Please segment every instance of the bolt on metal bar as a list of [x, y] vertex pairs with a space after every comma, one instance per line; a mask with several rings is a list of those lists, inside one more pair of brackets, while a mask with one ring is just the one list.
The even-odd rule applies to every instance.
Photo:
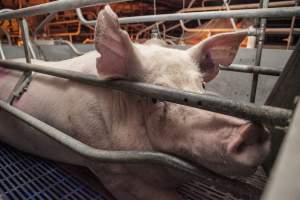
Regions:
[[[260, 66], [261, 62], [261, 61], [263, 46], [265, 38], [265, 32], [267, 19], [266, 18], [262, 18], [259, 20], [260, 26], [260, 33], [257, 37], [257, 43], [255, 61], [255, 66]], [[251, 90], [250, 98], [250, 102], [254, 103], [255, 101], [257, 86], [258, 82], [258, 78], [259, 74], [254, 72], [253, 75]], [[260, 7], [263, 9], [267, 8], [269, 3], [269, 0], [261, 0], [260, 3]]]
[[1, 13], [0, 16], [0, 20], [7, 19], [17, 18], [21, 18], [30, 16], [34, 16], [44, 14], [63, 11], [68, 10], [74, 9], [82, 7], [85, 7], [93, 5], [104, 4], [122, 2], [129, 1], [133, 1], [131, 0], [63, 0], [59, 1], [56, 1], [42, 4], [29, 7], [23, 8], [5, 13]]
[[221, 70], [228, 71], [240, 72], [249, 73], [255, 73], [265, 75], [280, 76], [282, 70], [281, 70], [274, 68], [258, 66], [250, 65], [233, 64], [229, 66], [223, 66], [221, 65], [219, 66]]
[[16, 108], [1, 100], [0, 101], [0, 108], [9, 113], [36, 129], [46, 134], [46, 135], [64, 145], [75, 152], [90, 159], [96, 160], [101, 162], [118, 163], [127, 163], [136, 164], [141, 163], [154, 164], [158, 164], [169, 167], [189, 173], [193, 175], [198, 175], [199, 177], [200, 172], [204, 170], [209, 173], [214, 174], [214, 173], [203, 167], [196, 167], [180, 159], [170, 155], [162, 153], [151, 151], [113, 151], [96, 149], [85, 144], [73, 138], [49, 125]]
[[289, 123], [289, 119], [292, 115], [292, 111], [290, 110], [266, 106], [259, 106], [249, 103], [238, 102], [209, 95], [177, 90], [160, 86], [137, 82], [132, 82], [123, 80], [107, 81], [101, 80], [96, 76], [73, 71], [54, 68], [38, 65], [8, 61], [0, 61], [0, 66], [11, 69], [25, 71], [33, 71], [62, 78], [68, 79], [86, 84], [119, 90], [125, 92], [157, 99], [168, 101], [179, 104], [186, 105], [197, 108], [242, 118], [256, 122], [280, 126], [287, 126]]

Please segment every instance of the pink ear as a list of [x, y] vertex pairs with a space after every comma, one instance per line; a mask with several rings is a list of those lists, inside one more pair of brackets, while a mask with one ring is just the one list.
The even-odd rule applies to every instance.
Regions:
[[95, 37], [95, 47], [97, 51], [101, 54], [101, 57], [97, 58], [97, 70], [99, 74], [100, 78], [106, 79], [123, 78], [130, 78], [130, 65], [136, 65], [137, 57], [134, 47], [128, 35], [125, 31], [121, 30], [119, 25], [117, 16], [108, 5], [99, 13], [96, 26]]
[[227, 66], [231, 64], [237, 53], [240, 44], [247, 34], [247, 31], [236, 31], [238, 32], [224, 33], [215, 35], [209, 38], [202, 41], [198, 44], [188, 50], [188, 52], [191, 56], [199, 65], [200, 70], [203, 75], [204, 82], [207, 82], [211, 80], [218, 74], [219, 70], [219, 64]]

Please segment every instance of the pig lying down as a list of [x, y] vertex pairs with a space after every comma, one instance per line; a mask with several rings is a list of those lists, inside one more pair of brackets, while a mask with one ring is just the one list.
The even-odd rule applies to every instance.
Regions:
[[[258, 165], [263, 161], [269, 150], [270, 144], [269, 136], [261, 126], [244, 120], [207, 111], [168, 102], [154, 101], [148, 98], [103, 88], [94, 87], [67, 80], [40, 74], [35, 74], [27, 92], [18, 100], [14, 101], [15, 106], [24, 111], [64, 132], [86, 144], [95, 148], [111, 150], [141, 150], [158, 151], [172, 154], [185, 159], [197, 165], [204, 166], [220, 174], [228, 176], [240, 176], [252, 174]], [[36, 63], [58, 68], [73, 70], [96, 75], [103, 79], [123, 79], [142, 82], [199, 93], [205, 92], [201, 83], [211, 81], [218, 73], [218, 64], [230, 65], [246, 33], [240, 32], [220, 34], [205, 40], [185, 51], [167, 48], [150, 42], [144, 45], [133, 44], [125, 31], [121, 30], [115, 13], [107, 6], [99, 15], [96, 28], [95, 39], [95, 46], [97, 51], [91, 52], [79, 57], [59, 62], [51, 62], [33, 61]], [[150, 200], [154, 199], [177, 200], [181, 199], [174, 189], [191, 178], [177, 171], [158, 166], [142, 164], [137, 165], [129, 164], [106, 164], [89, 160], [79, 155], [4, 112], [0, 112], [0, 139], [5, 142], [23, 151], [50, 159], [87, 167], [94, 172], [117, 199], [128, 200]], [[20, 73], [7, 70], [0, 68], [0, 99], [6, 99], [18, 80]]]

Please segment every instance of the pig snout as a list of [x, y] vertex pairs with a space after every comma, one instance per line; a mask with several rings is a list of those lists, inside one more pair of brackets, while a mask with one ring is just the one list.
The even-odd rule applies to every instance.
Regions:
[[232, 141], [228, 145], [227, 152], [228, 150], [229, 155], [236, 164], [244, 168], [250, 168], [247, 170], [240, 173], [244, 174], [250, 174], [254, 170], [255, 170], [258, 165], [261, 164], [270, 150], [270, 139], [269, 132], [260, 125], [249, 123], [243, 125], [238, 129], [237, 134], [234, 135]]

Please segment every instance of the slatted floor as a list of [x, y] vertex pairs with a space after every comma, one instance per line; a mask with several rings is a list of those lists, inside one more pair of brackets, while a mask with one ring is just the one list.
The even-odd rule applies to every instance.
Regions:
[[56, 199], [63, 200], [87, 200], [91, 199], [100, 200], [106, 200], [101, 195], [93, 191], [76, 179], [67, 174], [53, 163], [49, 161], [37, 158], [17, 151], [1, 143], [0, 146], [0, 199], [17, 200], [29, 200], [27, 199], [44, 200]]
[[[26, 154], [20, 152], [4, 144], [0, 143], [0, 199], [15, 200], [35, 199], [39, 200], [111, 200], [104, 192], [100, 194], [93, 191], [85, 184], [92, 174], [86, 174], [82, 177], [75, 178], [71, 175], [79, 172], [80, 168], [75, 167], [70, 170], [63, 169], [55, 163]], [[266, 178], [261, 168], [251, 177], [232, 182], [221, 177], [218, 178], [196, 179], [184, 185], [177, 190], [181, 193], [185, 200], [259, 200], [265, 183]], [[97, 179], [93, 184], [100, 185]]]

